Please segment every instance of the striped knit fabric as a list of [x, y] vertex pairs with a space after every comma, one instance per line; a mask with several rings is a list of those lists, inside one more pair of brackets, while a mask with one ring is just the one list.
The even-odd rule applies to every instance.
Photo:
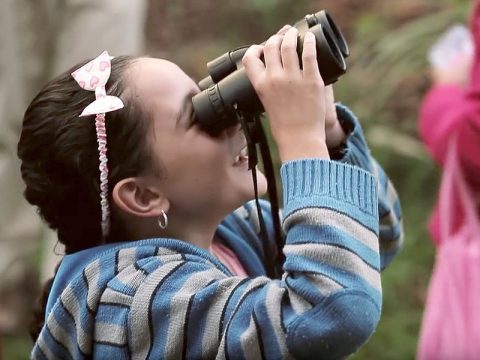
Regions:
[[[380, 270], [390, 261], [401, 245], [402, 237], [400, 207], [394, 191], [380, 167], [371, 159], [359, 125], [346, 108], [339, 107], [339, 114], [354, 127], [343, 162], [309, 159], [285, 163], [281, 170], [284, 192], [283, 226], [286, 236], [284, 273], [281, 280], [271, 280], [265, 276], [263, 248], [258, 235], [258, 220], [254, 203], [250, 202], [227, 217], [218, 229], [217, 236], [236, 253], [250, 277], [246, 278], [233, 276], [228, 269], [207, 251], [177, 240], [169, 239], [151, 239], [127, 243], [110, 244], [66, 256], [56, 277], [47, 308], [46, 323], [32, 351], [33, 359], [75, 358], [122, 359], [225, 359], [341, 358], [355, 352], [372, 334], [380, 317], [382, 296]], [[262, 200], [262, 207], [269, 229], [268, 203]]]

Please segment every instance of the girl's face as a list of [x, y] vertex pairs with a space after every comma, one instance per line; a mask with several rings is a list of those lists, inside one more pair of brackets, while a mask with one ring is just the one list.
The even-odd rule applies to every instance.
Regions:
[[[193, 116], [191, 97], [200, 91], [198, 87], [177, 65], [167, 61], [151, 58], [141, 58], [132, 65], [128, 74], [135, 100], [138, 100], [152, 119], [150, 142], [153, 150], [154, 160], [162, 175], [158, 181], [159, 187], [170, 203], [170, 211], [188, 215], [202, 216], [210, 212], [226, 214], [254, 197], [252, 178], [251, 173], [248, 169], [248, 161], [239, 156], [246, 145], [245, 137], [239, 126], [227, 129], [217, 137], [212, 137], [201, 130], [197, 124], [192, 124]], [[259, 173], [258, 180], [259, 194], [265, 194], [267, 185], [265, 177]]]

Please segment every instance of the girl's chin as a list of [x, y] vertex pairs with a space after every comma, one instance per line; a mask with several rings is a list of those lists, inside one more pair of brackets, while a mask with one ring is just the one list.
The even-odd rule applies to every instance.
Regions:
[[258, 195], [261, 196], [265, 195], [267, 192], [268, 185], [267, 180], [263, 173], [259, 172], [257, 172], [257, 183]]
[[[258, 196], [260, 197], [266, 194], [267, 193], [268, 185], [267, 180], [263, 173], [262, 173], [257, 170], [257, 188]], [[255, 193], [253, 185], [253, 180], [251, 180], [250, 191], [250, 200], [255, 198]]]
[[[248, 176], [247, 178], [244, 173], [243, 175], [239, 177], [237, 176], [235, 180], [240, 191], [239, 194], [242, 202], [239, 206], [240, 206], [249, 201], [255, 198], [255, 193], [253, 183], [252, 175], [251, 171], [248, 171]], [[267, 193], [267, 180], [263, 173], [257, 169], [257, 188], [258, 196], [261, 197]]]

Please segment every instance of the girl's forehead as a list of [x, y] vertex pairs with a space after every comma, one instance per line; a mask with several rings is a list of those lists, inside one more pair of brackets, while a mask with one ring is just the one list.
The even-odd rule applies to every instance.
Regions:
[[183, 97], [185, 93], [188, 93], [195, 84], [191, 78], [187, 75], [175, 64], [166, 60], [153, 58], [141, 58], [132, 64], [128, 72], [128, 81], [136, 96], [141, 96], [144, 100], [150, 97], [167, 97], [170, 101], [177, 97]]
[[197, 87], [194, 81], [189, 77], [176, 65], [168, 61], [154, 58], [141, 58], [132, 64], [127, 74], [127, 79], [129, 95], [143, 106], [147, 113], [151, 114], [154, 126], [160, 128], [164, 131], [165, 127], [172, 128], [175, 126], [175, 122], [181, 112], [185, 102], [185, 98]]

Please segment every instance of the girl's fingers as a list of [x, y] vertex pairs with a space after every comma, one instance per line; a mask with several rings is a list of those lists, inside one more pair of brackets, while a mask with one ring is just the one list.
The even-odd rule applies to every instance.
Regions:
[[283, 39], [281, 46], [281, 56], [284, 69], [288, 71], [299, 70], [299, 60], [297, 52], [297, 46], [298, 30], [292, 26], [286, 33]]
[[303, 69], [303, 73], [305, 78], [317, 79], [319, 78], [323, 81], [320, 74], [318, 66], [316, 50], [316, 42], [315, 35], [311, 32], [307, 32], [304, 37], [302, 57]]
[[280, 47], [282, 42], [283, 36], [279, 35], [273, 35], [266, 41], [264, 49], [264, 56], [265, 64], [267, 71], [271, 72], [275, 72], [279, 71], [283, 69], [281, 56], [280, 53]]
[[251, 45], [244, 55], [242, 59], [242, 64], [244, 65], [247, 75], [252, 83], [253, 83], [256, 76], [264, 71], [265, 71], [265, 65], [261, 59], [265, 48], [261, 45]]
[[334, 96], [333, 85], [327, 85], [329, 86], [325, 86], [325, 96], [329, 101], [334, 102]]
[[277, 32], [277, 35], [284, 35], [291, 27], [291, 25], [287, 25], [289, 24], [285, 25]]

